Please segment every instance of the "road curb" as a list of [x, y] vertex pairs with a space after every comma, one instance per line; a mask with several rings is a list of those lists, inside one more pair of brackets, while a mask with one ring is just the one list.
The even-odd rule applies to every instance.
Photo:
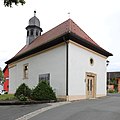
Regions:
[[21, 117], [16, 119], [17, 120], [27, 120], [37, 115], [46, 111], [60, 106], [71, 103], [72, 102], [57, 102], [55, 103], [48, 103], [50, 106], [39, 109], [33, 112], [27, 114]]
[[17, 101], [0, 101], [0, 105], [22, 105], [35, 104], [39, 104], [48, 103], [52, 103], [56, 101], [50, 101], [46, 100], [42, 101], [19, 101], [15, 100]]

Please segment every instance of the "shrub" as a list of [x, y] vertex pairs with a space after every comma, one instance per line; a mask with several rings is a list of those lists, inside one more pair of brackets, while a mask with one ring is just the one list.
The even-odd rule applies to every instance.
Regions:
[[21, 101], [27, 101], [27, 97], [22, 94], [19, 96], [18, 95], [18, 99]]
[[[20, 85], [17, 89], [14, 95], [15, 95], [15, 97], [19, 98], [17, 99], [24, 101], [22, 99], [26, 100], [25, 99], [25, 97], [30, 98], [31, 94], [31, 89], [24, 83]], [[23, 97], [24, 97], [24, 98], [23, 99]]]
[[40, 81], [42, 82], [39, 82], [37, 86], [33, 89], [32, 94], [32, 99], [37, 100], [56, 100], [56, 96], [49, 84], [45, 81]]
[[8, 92], [5, 92], [5, 94], [8, 94]]
[[108, 93], [115, 93], [115, 91], [113, 90], [108, 90]]

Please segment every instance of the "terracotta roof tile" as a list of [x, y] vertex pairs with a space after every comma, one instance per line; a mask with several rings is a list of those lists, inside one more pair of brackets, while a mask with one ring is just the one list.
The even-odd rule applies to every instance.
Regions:
[[52, 40], [57, 37], [61, 36], [61, 35], [66, 33], [68, 32], [72, 32], [79, 36], [80, 37], [97, 46], [100, 46], [92, 40], [81, 28], [70, 19], [68, 19], [68, 20], [64, 22], [52, 29], [42, 35], [37, 38], [29, 45], [24, 46], [15, 56], [17, 56], [33, 49]]
[[77, 35], [85, 40], [87, 40], [87, 41], [92, 43], [93, 44], [97, 46], [100, 46], [90, 38], [78, 25], [71, 20], [70, 19], [71, 25], [71, 31]]
[[75, 34], [84, 40], [90, 43], [99, 48], [101, 48], [98, 44], [93, 41], [81, 28], [70, 19], [69, 19], [64, 22], [55, 27], [42, 35], [36, 38], [31, 44], [27, 45], [24, 46], [13, 58], [17, 57], [36, 48], [42, 45], [55, 39], [65, 34], [66, 33], [71, 33], [71, 32]]

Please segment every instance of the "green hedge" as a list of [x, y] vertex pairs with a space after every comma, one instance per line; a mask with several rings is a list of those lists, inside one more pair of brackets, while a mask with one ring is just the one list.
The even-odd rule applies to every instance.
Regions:
[[43, 100], [56, 100], [56, 96], [52, 89], [52, 87], [50, 87], [50, 85], [45, 81], [40, 81], [42, 82], [38, 83], [38, 85], [32, 90], [24, 83], [19, 86], [16, 91], [14, 95], [15, 97], [21, 101], [27, 101], [29, 99], [42, 101]]

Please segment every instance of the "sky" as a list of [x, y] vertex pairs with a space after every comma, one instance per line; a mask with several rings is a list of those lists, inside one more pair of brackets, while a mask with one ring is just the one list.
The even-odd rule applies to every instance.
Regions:
[[23, 6], [20, 5], [16, 6], [14, 4], [12, 8], [4, 7], [3, 2], [3, 0], [0, 0], [0, 66], [3, 70], [5, 66], [5, 61], [6, 61], [13, 57], [26, 43], [26, 37], [27, 33], [26, 29], [25, 29], [28, 24], [29, 19], [34, 16], [34, 10], [36, 10], [37, 11], [36, 16], [39, 18], [40, 22], [40, 26], [43, 30], [43, 34], [44, 33], [51, 29], [70, 18], [85, 32], [97, 43], [103, 48], [113, 54], [113, 56], [108, 58], [110, 62], [107, 68], [107, 71], [120, 71], [120, 0], [58, 0], [26, 0], [26, 4]]

